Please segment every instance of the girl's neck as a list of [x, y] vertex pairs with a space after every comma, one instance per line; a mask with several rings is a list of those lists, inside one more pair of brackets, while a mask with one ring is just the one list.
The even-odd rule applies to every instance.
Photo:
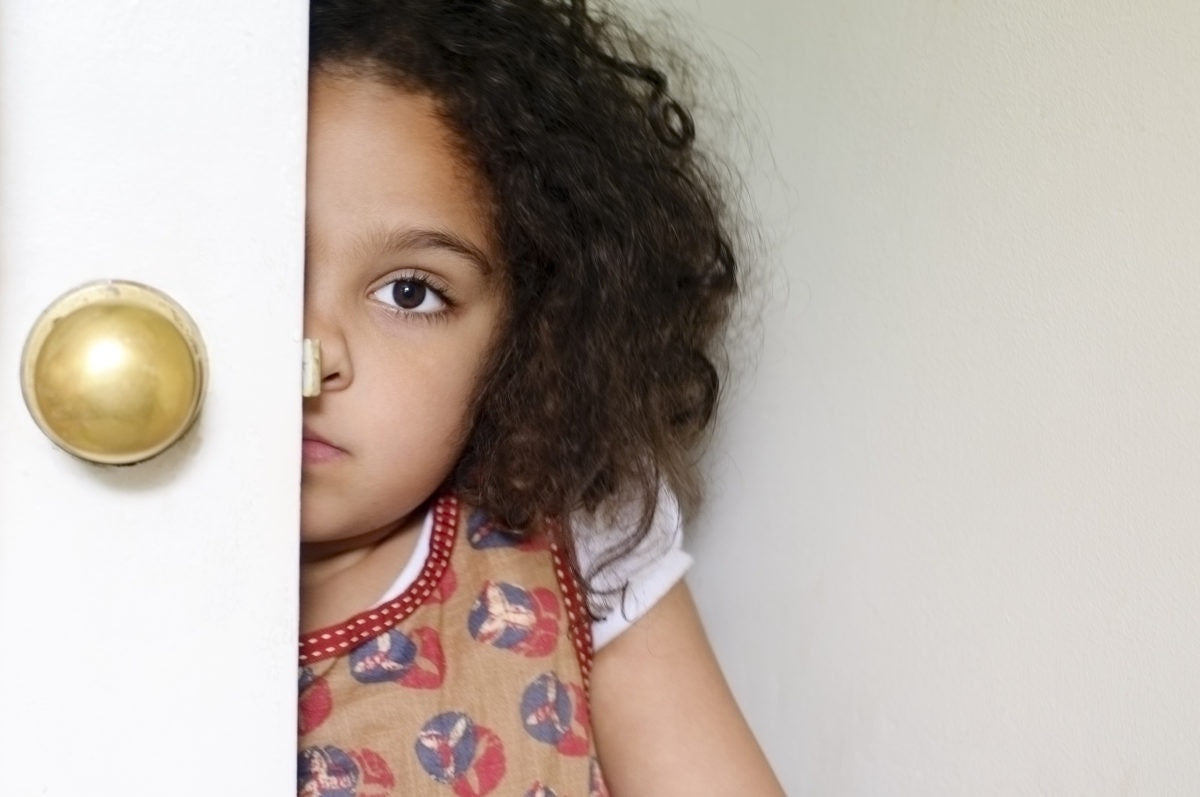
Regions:
[[353, 546], [332, 550], [316, 545], [302, 544], [300, 572], [300, 632], [306, 633], [339, 623], [372, 606], [387, 590], [413, 553], [426, 513], [418, 511]]

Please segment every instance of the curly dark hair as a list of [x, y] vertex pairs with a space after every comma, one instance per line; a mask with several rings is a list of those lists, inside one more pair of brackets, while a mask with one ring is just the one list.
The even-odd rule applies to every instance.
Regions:
[[646, 63], [647, 44], [614, 15], [587, 10], [584, 0], [311, 0], [311, 69], [362, 76], [433, 96], [469, 161], [491, 187], [496, 238], [507, 266], [508, 315], [476, 399], [475, 423], [451, 482], [454, 489], [510, 527], [521, 528], [599, 508], [612, 498], [641, 509], [641, 521], [607, 562], [630, 550], [649, 529], [662, 483], [669, 484], [687, 507], [700, 497], [695, 447], [712, 418], [721, 385], [714, 361], [736, 289], [736, 268], [720, 181], [694, 146], [693, 117], [669, 94], [665, 73]]

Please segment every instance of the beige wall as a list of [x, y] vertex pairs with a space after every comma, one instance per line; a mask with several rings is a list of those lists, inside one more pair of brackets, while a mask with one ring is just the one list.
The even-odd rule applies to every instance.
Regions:
[[746, 141], [736, 146], [766, 227], [760, 346], [727, 403], [726, 428], [712, 447], [713, 500], [692, 531], [699, 563], [691, 579], [732, 682], [790, 793], [819, 795], [1200, 794], [1200, 217], [1200, 8], [1190, 2], [855, 0], [658, 0], [693, 18], [696, 47], [719, 46], [741, 79]]

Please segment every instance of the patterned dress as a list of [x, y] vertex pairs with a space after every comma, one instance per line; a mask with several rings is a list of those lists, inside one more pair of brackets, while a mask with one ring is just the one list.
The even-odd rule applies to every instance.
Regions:
[[559, 549], [544, 539], [524, 540], [487, 519], [481, 512], [462, 509], [454, 496], [442, 496], [435, 505], [430, 555], [415, 582], [394, 600], [357, 615], [343, 623], [303, 635], [300, 646], [298, 792], [301, 797], [399, 797], [403, 795], [581, 797], [606, 795], [594, 752], [586, 697], [592, 650], [589, 616], [579, 586]]

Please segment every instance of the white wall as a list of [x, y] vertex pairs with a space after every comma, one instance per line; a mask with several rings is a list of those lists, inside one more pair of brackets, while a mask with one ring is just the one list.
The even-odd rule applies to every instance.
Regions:
[[698, 47], [719, 46], [742, 81], [746, 144], [737, 147], [766, 227], [760, 346], [727, 403], [726, 427], [712, 448], [713, 498], [692, 539], [700, 561], [691, 579], [734, 687], [791, 795], [1200, 794], [1200, 218], [1200, 6], [1181, 1], [703, 0], [657, 0], [676, 9]]

